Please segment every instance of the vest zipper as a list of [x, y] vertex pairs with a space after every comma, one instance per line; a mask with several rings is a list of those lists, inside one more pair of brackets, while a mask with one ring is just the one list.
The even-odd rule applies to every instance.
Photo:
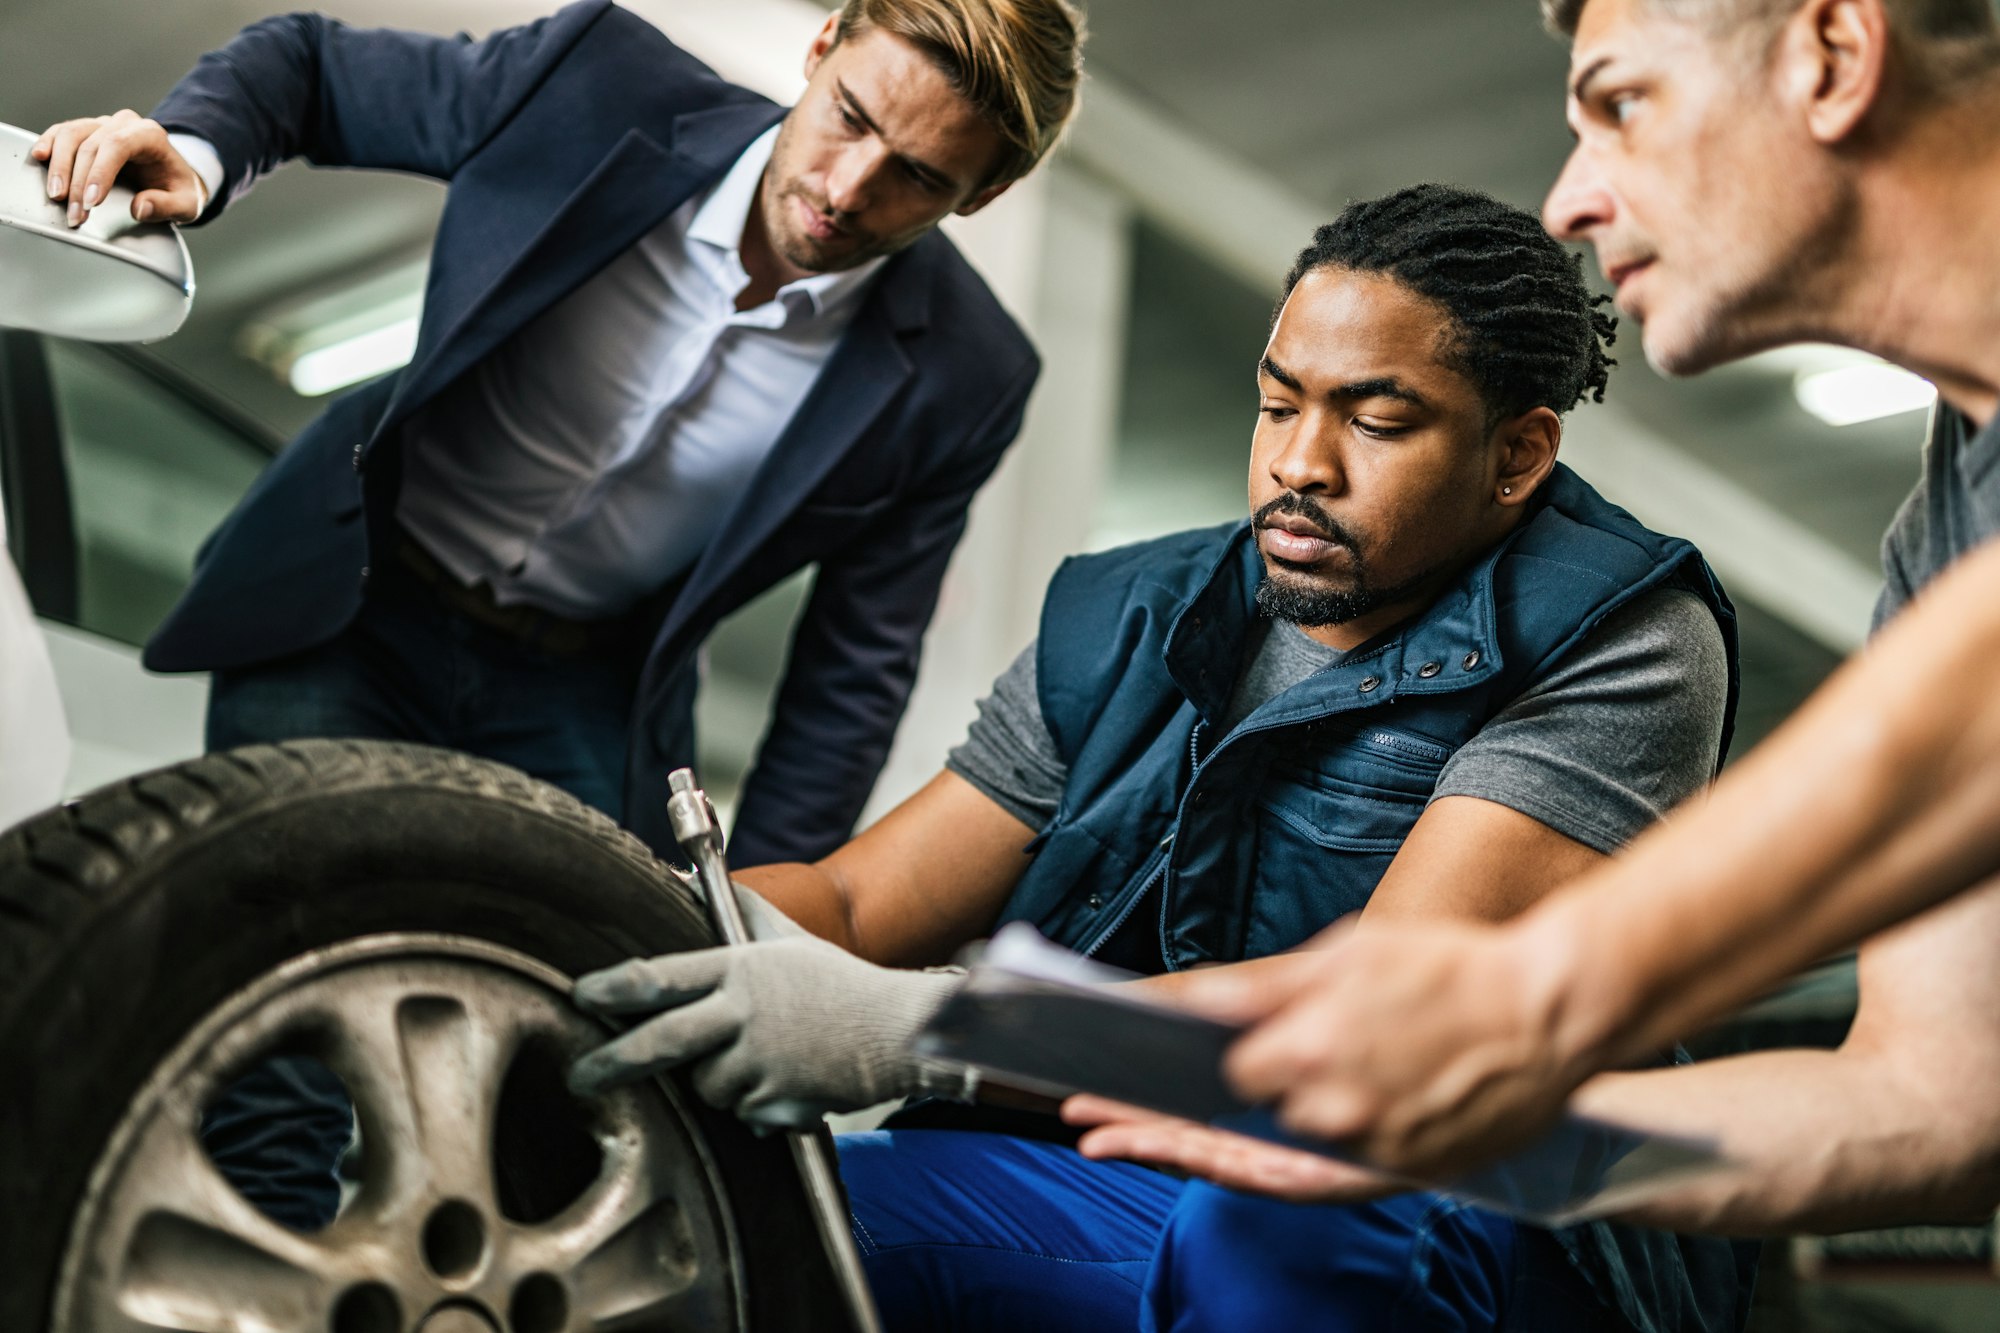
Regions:
[[[1110, 924], [1082, 951], [1084, 957], [1092, 957], [1122, 928], [1149, 894], [1154, 883], [1164, 878], [1178, 829], [1178, 814], [1174, 827], [1155, 850], [1152, 862], [1140, 875], [1140, 886]], [[1206, 721], [1198, 721], [1190, 731], [1189, 752], [1191, 774], [1189, 791], [1194, 787], [1194, 774], [1198, 771], [1199, 738], [1206, 725]]]
[[1164, 877], [1173, 838], [1171, 833], [1166, 840], [1156, 848], [1152, 861], [1141, 875], [1139, 886], [1116, 916], [1082, 951], [1082, 956], [1091, 957], [1101, 950], [1126, 923], [1149, 894], [1155, 882]]

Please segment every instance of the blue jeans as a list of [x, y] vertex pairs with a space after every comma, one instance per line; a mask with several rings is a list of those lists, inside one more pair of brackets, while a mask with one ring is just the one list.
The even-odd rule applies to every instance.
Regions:
[[[528, 647], [443, 605], [409, 574], [395, 567], [384, 570], [355, 621], [335, 640], [282, 660], [214, 674], [207, 723], [208, 750], [300, 738], [341, 737], [415, 741], [465, 751], [519, 767], [617, 818], [621, 815], [630, 715], [645, 644], [623, 654], [560, 657]], [[339, 1203], [337, 1166], [352, 1134], [352, 1107], [340, 1081], [317, 1061], [282, 1056], [254, 1068], [234, 1081], [205, 1112], [201, 1139], [219, 1170], [243, 1195], [275, 1220], [299, 1230], [313, 1231], [333, 1218]]]
[[996, 1135], [952, 1130], [894, 1130], [842, 1136], [838, 1141], [855, 1237], [888, 1330], [1033, 1330], [1037, 1333], [1139, 1329], [1154, 1333], [1292, 1333], [1304, 1329], [1384, 1333], [1391, 1330], [1595, 1333], [1620, 1328], [1552, 1236], [1492, 1213], [1429, 1194], [1410, 1194], [1354, 1207], [1303, 1207], [1242, 1195], [1128, 1164], [1091, 1162], [1068, 1148]]

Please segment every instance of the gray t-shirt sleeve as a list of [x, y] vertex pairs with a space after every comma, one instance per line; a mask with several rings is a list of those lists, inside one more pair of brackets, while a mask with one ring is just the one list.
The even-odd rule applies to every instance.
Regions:
[[1610, 854], [1712, 778], [1719, 752], [1729, 670], [1720, 628], [1704, 602], [1684, 589], [1660, 589], [1641, 597], [1605, 620], [1538, 684], [1511, 702], [1448, 760], [1432, 797], [1474, 796], [1510, 807], [1598, 851]]
[[1881, 556], [1885, 583], [1874, 610], [1869, 633], [1877, 633], [1909, 603], [1921, 586], [1955, 556], [1944, 533], [1932, 533], [1933, 506], [1941, 501], [1964, 528], [1975, 528], [1955, 464], [1960, 450], [1973, 447], [1973, 438], [1962, 415], [1940, 403], [1932, 418], [1925, 443], [1923, 469], [1918, 482], [1901, 506], [1882, 539]]
[[948, 753], [944, 765], [1038, 833], [1054, 817], [1068, 773], [1042, 716], [1037, 688], [1036, 643], [1031, 641], [995, 682], [992, 692], [981, 702], [965, 741]]

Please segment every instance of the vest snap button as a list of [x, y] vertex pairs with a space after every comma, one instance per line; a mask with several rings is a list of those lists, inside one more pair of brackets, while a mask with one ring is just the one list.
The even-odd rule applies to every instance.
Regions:
[[1103, 899], [1098, 895], [1093, 894], [1088, 899], [1088, 906], [1093, 909], [1100, 909], [1103, 905]]
[[1436, 661], [1430, 661], [1423, 664], [1417, 673], [1420, 678], [1427, 679], [1433, 678], [1441, 672], [1442, 664]]
[[1364, 693], [1373, 692], [1380, 684], [1380, 677], [1370, 675], [1359, 682], [1358, 687], [1359, 692]]
[[1479, 651], [1475, 650], [1466, 654], [1462, 663], [1464, 669], [1469, 671], [1477, 667], [1482, 659]]

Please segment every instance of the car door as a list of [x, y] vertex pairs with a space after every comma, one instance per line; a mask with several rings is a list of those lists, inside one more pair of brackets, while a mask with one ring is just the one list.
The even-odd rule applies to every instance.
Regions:
[[7, 506], [10, 546], [47, 637], [74, 742], [67, 789], [83, 791], [121, 776], [201, 753], [206, 677], [153, 675], [139, 666], [138, 649], [187, 584], [198, 545], [230, 509], [278, 447], [274, 435], [141, 351], [20, 333], [0, 333], [0, 492]]

